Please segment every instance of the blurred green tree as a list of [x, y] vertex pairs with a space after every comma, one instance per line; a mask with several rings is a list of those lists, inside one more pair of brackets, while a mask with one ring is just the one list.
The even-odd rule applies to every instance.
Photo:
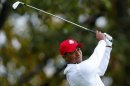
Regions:
[[[17, 0], [10, 0], [12, 1], [5, 0], [1, 0], [0, 3], [0, 82], [1, 86], [67, 86], [66, 78], [63, 74], [63, 71], [66, 65], [66, 64], [59, 54], [59, 43], [63, 40], [67, 38], [73, 38], [77, 40], [85, 45], [83, 49], [84, 59], [87, 59], [91, 54], [97, 42], [95, 39], [95, 35], [82, 29], [51, 16], [32, 9], [25, 6], [21, 6], [15, 10], [12, 9], [12, 4]], [[26, 3], [54, 14], [65, 18], [71, 21], [93, 30], [98, 29], [109, 34], [113, 36], [114, 40], [113, 44], [113, 49], [109, 66], [106, 75], [102, 79], [108, 78], [107, 79], [108, 86], [130, 86], [130, 64], [129, 62], [130, 58], [127, 56], [130, 56], [129, 36], [130, 32], [130, 13], [129, 11], [130, 7], [129, 0], [83, 0], [56, 0], [58, 1], [50, 0], [22, 0]]]

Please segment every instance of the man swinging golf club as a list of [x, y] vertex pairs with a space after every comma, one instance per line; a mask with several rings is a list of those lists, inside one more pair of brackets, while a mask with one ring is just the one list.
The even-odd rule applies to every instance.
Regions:
[[97, 31], [96, 32], [92, 30], [84, 27], [75, 23], [60, 17], [53, 14], [40, 9], [30, 5], [24, 3], [19, 1], [18, 1], [13, 4], [13, 9], [16, 9], [19, 5], [20, 4], [31, 8], [47, 14], [60, 19], [76, 26], [93, 33], [95, 34], [96, 33], [96, 37], [99, 41], [99, 42], [94, 51], [92, 55], [86, 60], [82, 61], [82, 51], [80, 50], [81, 46], [79, 43], [72, 39], [68, 39], [64, 41], [60, 44], [60, 52], [63, 57], [68, 64], [64, 72], [66, 74], [68, 82], [69, 82], [70, 86], [104, 86], [103, 82], [101, 80], [100, 76], [103, 76], [107, 68], [109, 61], [110, 57], [110, 53], [112, 49], [112, 37], [109, 35], [108, 34]]
[[95, 49], [94, 50], [93, 54], [86, 60], [82, 61], [82, 51], [79, 49], [83, 46], [76, 41], [72, 39], [68, 39], [61, 42], [59, 50], [60, 50], [60, 53], [67, 63], [68, 63], [67, 66], [64, 71], [64, 74], [66, 74], [67, 80], [70, 86], [105, 86], [103, 82], [101, 80], [100, 76], [103, 76], [107, 68], [109, 62], [111, 50], [112, 50], [112, 37], [109, 35], [105, 33], [99, 32], [101, 31], [96, 31], [96, 37], [99, 41]]

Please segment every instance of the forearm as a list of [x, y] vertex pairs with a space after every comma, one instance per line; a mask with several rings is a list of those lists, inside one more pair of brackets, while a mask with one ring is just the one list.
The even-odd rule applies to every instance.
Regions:
[[104, 33], [106, 37], [105, 41], [106, 43], [106, 49], [102, 60], [99, 66], [98, 70], [98, 74], [102, 76], [103, 74], [104, 76], [104, 72], [105, 73], [108, 66], [109, 61], [110, 57], [110, 55], [112, 48], [112, 42], [113, 38], [109, 35], [110, 34]]
[[106, 44], [104, 40], [103, 40], [99, 41], [99, 42], [93, 53], [90, 57], [89, 59], [90, 61], [96, 63], [94, 64], [99, 65], [102, 59], [105, 52], [106, 46]]
[[89, 58], [90, 59], [84, 60], [86, 61], [81, 62], [81, 67], [83, 67], [83, 65], [86, 69], [88, 66], [88, 70], [92, 71], [98, 69], [99, 66], [104, 54], [106, 47], [106, 42], [103, 40], [99, 41], [99, 42], [95, 49], [93, 53]]
[[102, 59], [98, 69], [98, 74], [102, 76], [103, 75], [104, 75], [108, 66], [110, 58], [110, 55], [112, 48], [107, 47], [104, 54], [103, 59]]

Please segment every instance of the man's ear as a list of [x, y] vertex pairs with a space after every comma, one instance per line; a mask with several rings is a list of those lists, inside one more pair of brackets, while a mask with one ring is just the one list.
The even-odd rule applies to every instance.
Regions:
[[66, 60], [67, 60], [67, 58], [64, 54], [63, 58]]
[[66, 62], [69, 62], [69, 58], [66, 58], [68, 57], [64, 55], [63, 57]]
[[65, 60], [65, 55], [63, 55], [62, 56]]

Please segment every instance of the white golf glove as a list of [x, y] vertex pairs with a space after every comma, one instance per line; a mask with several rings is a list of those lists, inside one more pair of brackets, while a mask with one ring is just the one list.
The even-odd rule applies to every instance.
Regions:
[[109, 35], [110, 34], [104, 33], [106, 37], [105, 42], [106, 40], [106, 46], [108, 47], [112, 47], [112, 42], [113, 38]]

